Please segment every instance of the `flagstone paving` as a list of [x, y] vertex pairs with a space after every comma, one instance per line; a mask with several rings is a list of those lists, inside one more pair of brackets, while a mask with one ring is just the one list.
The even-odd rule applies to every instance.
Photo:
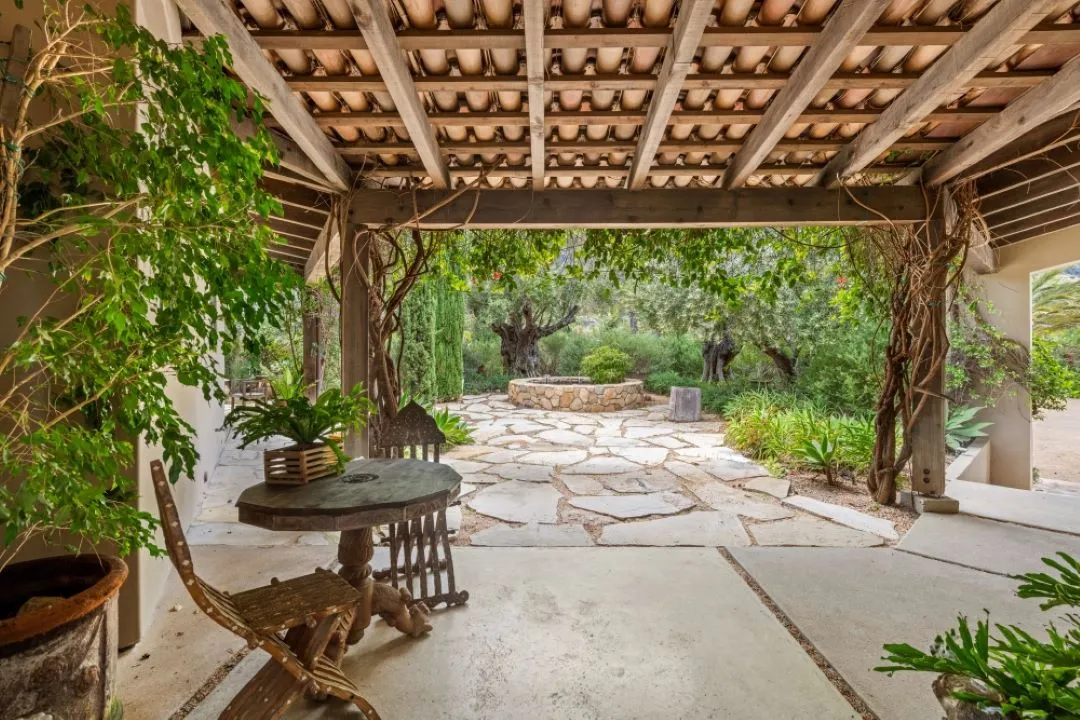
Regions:
[[462, 473], [465, 482], [481, 486], [464, 501], [463, 527], [475, 529], [457, 542], [487, 546], [632, 545], [673, 546], [740, 546], [753, 545], [870, 547], [889, 537], [887, 522], [841, 506], [829, 506], [833, 519], [823, 518], [822, 503], [781, 503], [790, 494], [790, 482], [770, 476], [768, 470], [725, 445], [722, 424], [715, 419], [679, 424], [668, 420], [666, 405], [604, 413], [588, 413], [519, 408], [509, 404], [505, 395], [471, 396], [447, 407], [465, 417], [475, 429], [476, 445], [453, 448], [443, 457]]
[[[896, 539], [890, 522], [847, 508], [789, 494], [790, 482], [770, 476], [766, 469], [725, 445], [722, 425], [717, 419], [678, 424], [667, 419], [667, 405], [605, 413], [586, 413], [517, 408], [507, 403], [505, 395], [473, 396], [447, 406], [465, 417], [473, 427], [474, 444], [446, 450], [441, 459], [462, 474], [461, 504], [448, 510], [448, 526], [458, 533], [456, 543], [495, 546], [650, 545], [742, 546], [749, 545], [868, 547]], [[223, 452], [203, 495], [202, 506], [190, 531], [192, 544], [319, 545], [338, 542], [336, 533], [273, 532], [239, 524], [234, 504], [242, 489], [262, 480], [262, 450], [281, 444], [263, 443], [241, 450], [234, 439]]]

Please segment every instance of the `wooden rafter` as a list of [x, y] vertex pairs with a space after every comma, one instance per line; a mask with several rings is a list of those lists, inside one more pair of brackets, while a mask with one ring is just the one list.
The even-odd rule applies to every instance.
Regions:
[[377, 66], [386, 82], [386, 90], [393, 100], [419, 156], [435, 187], [444, 188], [449, 186], [449, 175], [446, 164], [438, 150], [438, 145], [433, 128], [428, 122], [411, 74], [395, 35], [386, 6], [381, 0], [350, 0], [357, 23]]
[[790, 76], [790, 80], [771, 101], [766, 112], [732, 161], [724, 178], [724, 186], [728, 188], [741, 187], [767, 157], [787, 131], [829, 80], [840, 65], [860, 41], [866, 31], [880, 16], [892, 0], [843, 0], [828, 21], [822, 33], [806, 53]]
[[[437, 112], [428, 114], [428, 120], [434, 127], [467, 127], [476, 125], [511, 126], [529, 127], [530, 121], [528, 112], [489, 111], [485, 112]], [[545, 107], [544, 126], [550, 127], [566, 124], [591, 125], [643, 125], [647, 114], [643, 111], [612, 111], [589, 110], [547, 112]], [[405, 127], [397, 112], [320, 112], [313, 117], [320, 126], [368, 128]], [[669, 124], [751, 124], [759, 122], [765, 114], [764, 110], [729, 110], [717, 109], [705, 111], [676, 110], [670, 115]], [[872, 123], [884, 112], [881, 108], [837, 109], [805, 110], [797, 116], [796, 123]], [[980, 106], [937, 110], [927, 116], [927, 121], [950, 122], [981, 122], [1001, 111], [1002, 107]]]
[[1001, 0], [935, 62], [903, 93], [894, 101], [874, 124], [863, 129], [852, 142], [832, 159], [819, 179], [831, 187], [837, 187], [843, 178], [868, 166], [895, 141], [904, 135], [912, 125], [923, 120], [928, 113], [949, 101], [971, 82], [994, 58], [1020, 42], [1029, 30], [1047, 17], [1047, 10], [1054, 0]]
[[349, 218], [360, 225], [383, 226], [413, 221], [418, 212], [420, 229], [487, 228], [553, 229], [570, 227], [589, 228], [643, 228], [676, 227], [694, 228], [752, 226], [829, 225], [921, 222], [926, 216], [922, 189], [911, 187], [862, 187], [838, 190], [796, 187], [790, 188], [719, 190], [710, 189], [576, 190], [552, 189], [540, 194], [525, 190], [476, 190], [449, 198], [446, 192], [427, 190], [398, 192], [386, 190], [373, 190], [355, 194]]
[[335, 267], [340, 260], [340, 252], [341, 248], [339, 235], [334, 226], [332, 217], [327, 219], [327, 221], [316, 239], [315, 245], [308, 257], [305, 264], [304, 278], [307, 283], [315, 283], [325, 277], [327, 266]]
[[1061, 68], [1052, 80], [1030, 90], [1002, 111], [934, 157], [922, 167], [921, 178], [927, 186], [936, 186], [949, 180], [1032, 129], [1066, 111], [1080, 99], [1080, 57], [1076, 57]]
[[[417, 77], [412, 82], [418, 92], [491, 92], [527, 90], [527, 76], [521, 75], [455, 76], [442, 75]], [[781, 90], [791, 77], [785, 73], [694, 73], [686, 76], [682, 86], [684, 90]], [[655, 90], [659, 77], [651, 75], [601, 74], [556, 75], [545, 80], [545, 88], [550, 91], [579, 90]], [[294, 92], [390, 92], [386, 80], [380, 76], [304, 76], [288, 78], [287, 84]], [[907, 89], [920, 80], [922, 74], [909, 72], [839, 72], [825, 83], [824, 90], [866, 89]], [[1026, 71], [993, 71], [974, 74], [957, 86], [961, 88], [979, 88], [1034, 87], [1052, 77], [1054, 71], [1030, 70]]]
[[332, 187], [340, 191], [348, 189], [351, 183], [352, 172], [335, 152], [328, 139], [296, 97], [292, 94], [287, 84], [263, 54], [261, 49], [232, 10], [219, 0], [177, 0], [177, 4], [204, 35], [225, 35], [231, 52], [233, 69], [244, 82], [267, 98], [270, 112], [301, 150], [319, 170]]
[[633, 157], [631, 170], [627, 180], [627, 188], [638, 189], [644, 187], [658, 147], [665, 134], [669, 118], [682, 91], [683, 83], [689, 72], [703, 33], [715, 6], [715, 0], [684, 0], [680, 5], [670, 44], [666, 50], [646, 116]]
[[[402, 50], [525, 49], [524, 31], [511, 29], [456, 30], [421, 30], [409, 29], [396, 34]], [[669, 42], [672, 30], [668, 28], [598, 28], [585, 30], [568, 28], [546, 30], [545, 46], [552, 49], [627, 47], [663, 47]], [[711, 27], [706, 29], [701, 40], [701, 47], [737, 47], [745, 45], [779, 47], [805, 47], [814, 45], [822, 32], [822, 28], [793, 26], [787, 27]], [[251, 32], [255, 41], [264, 49], [347, 50], [362, 50], [368, 47], [361, 33], [354, 30], [260, 30]], [[862, 39], [866, 46], [945, 46], [954, 44], [970, 31], [966, 26], [873, 26]], [[1061, 24], [1047, 23], [1031, 28], [1021, 39], [1021, 44], [1068, 44], [1080, 42], [1080, 24]]]
[[545, 186], [546, 153], [545, 148], [545, 122], [544, 91], [545, 69], [544, 30], [546, 23], [545, 8], [548, 4], [543, 0], [524, 0], [525, 48], [527, 81], [528, 85], [528, 113], [530, 133], [530, 154], [532, 186], [535, 190], [543, 190]]
[[[549, 165], [545, 176], [557, 178], [622, 178], [628, 175], [629, 167], [593, 166], [585, 165], [569, 166]], [[725, 165], [654, 165], [649, 174], [664, 177], [699, 177], [705, 175], [721, 176], [725, 169]], [[470, 178], [482, 174], [489, 179], [519, 177], [522, 168], [507, 165], [476, 165], [466, 168], [451, 168], [451, 178]], [[812, 176], [823, 169], [824, 165], [804, 164], [765, 163], [758, 167], [762, 174], [786, 176]], [[423, 167], [399, 165], [373, 168], [365, 171], [365, 176], [373, 178], [415, 178], [424, 175]], [[863, 171], [877, 175], [900, 176], [910, 171], [910, 167], [905, 165], [878, 165]]]

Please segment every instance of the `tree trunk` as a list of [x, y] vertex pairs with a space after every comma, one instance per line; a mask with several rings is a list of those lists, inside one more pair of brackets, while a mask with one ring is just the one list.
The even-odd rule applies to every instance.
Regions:
[[778, 348], [770, 346], [762, 347], [762, 350], [774, 363], [787, 380], [792, 380], [796, 377], [795, 362], [794, 358], [790, 357]]
[[571, 307], [561, 320], [548, 324], [536, 324], [531, 301], [526, 298], [520, 312], [513, 312], [508, 322], [491, 324], [491, 328], [500, 337], [500, 353], [504, 369], [511, 377], [535, 377], [541, 375], [539, 340], [550, 335], [571, 324], [574, 320], [579, 309], [576, 305]]
[[629, 311], [629, 322], [630, 332], [635, 334], [639, 332], [637, 312]]
[[719, 341], [709, 340], [704, 343], [702, 353], [704, 362], [703, 367], [702, 382], [719, 382], [727, 379], [730, 373], [729, 367], [739, 351], [729, 332], [725, 330], [722, 337]]

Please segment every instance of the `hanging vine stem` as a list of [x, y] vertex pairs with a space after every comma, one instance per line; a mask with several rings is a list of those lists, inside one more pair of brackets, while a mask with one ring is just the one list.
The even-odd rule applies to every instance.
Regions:
[[969, 249], [977, 227], [984, 226], [977, 210], [977, 195], [974, 184], [969, 182], [956, 186], [947, 197], [943, 192], [925, 199], [927, 221], [916, 225], [888, 225], [866, 229], [847, 249], [867, 287], [884, 286], [891, 324], [885, 351], [883, 381], [875, 416], [876, 437], [872, 466], [867, 482], [870, 492], [880, 504], [894, 504], [897, 479], [912, 458], [912, 430], [931, 398], [944, 397], [935, 389], [948, 354], [947, 313], [941, 305], [955, 297]]
[[[421, 221], [469, 192], [481, 188], [484, 180], [482, 175], [471, 183], [458, 189], [422, 213], [418, 209], [414, 192], [412, 217], [405, 221], [380, 228], [359, 227], [349, 235], [348, 212], [356, 193], [365, 191], [361, 188], [335, 199], [331, 214], [342, 243], [342, 268], [351, 267], [368, 293], [369, 397], [375, 405], [376, 413], [369, 423], [369, 436], [376, 444], [381, 427], [397, 415], [400, 392], [399, 358], [393, 358], [392, 340], [401, 329], [401, 311], [403, 303], [417, 283], [430, 269], [432, 259], [442, 247], [441, 240], [447, 231], [437, 233], [424, 233], [419, 229]], [[350, 247], [354, 257], [367, 257], [367, 265], [344, 262], [346, 247]], [[464, 222], [470, 221], [480, 200], [477, 192], [471, 209]], [[339, 304], [341, 300], [340, 293], [334, 292]], [[349, 279], [342, 276], [342, 285]]]

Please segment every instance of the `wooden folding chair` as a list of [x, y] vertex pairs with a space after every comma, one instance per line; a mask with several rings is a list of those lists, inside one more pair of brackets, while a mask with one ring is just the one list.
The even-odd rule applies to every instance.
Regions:
[[359, 694], [358, 688], [340, 670], [340, 661], [346, 647], [346, 638], [361, 601], [361, 592], [336, 574], [325, 570], [284, 581], [273, 579], [269, 585], [234, 594], [217, 590], [196, 576], [169, 485], [161, 463], [153, 460], [151, 468], [168, 553], [192, 599], [215, 622], [245, 640], [250, 648], [263, 648], [272, 658], [235, 696], [220, 717], [241, 720], [272, 720], [281, 717], [292, 703], [306, 691], [319, 699], [330, 695], [355, 704], [369, 720], [379, 720], [378, 712]]
[[[446, 517], [446, 508], [442, 508], [433, 513], [410, 521], [392, 524], [389, 529], [390, 555], [390, 568], [375, 572], [376, 580], [389, 580], [395, 589], [403, 583], [414, 598], [432, 609], [443, 602], [448, 606], [463, 604], [469, 599], [468, 591], [457, 591]], [[373, 454], [386, 458], [410, 458], [439, 462], [441, 445], [445, 442], [445, 436], [438, 428], [436, 421], [414, 400], [400, 410], [397, 416], [383, 427], [377, 438], [378, 443]], [[443, 570], [446, 576], [446, 592], [443, 591]], [[419, 594], [414, 591], [414, 582], [418, 584]]]

